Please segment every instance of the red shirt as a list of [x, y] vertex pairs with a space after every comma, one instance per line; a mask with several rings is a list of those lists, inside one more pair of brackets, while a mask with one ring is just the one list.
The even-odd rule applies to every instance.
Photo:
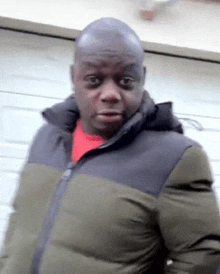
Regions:
[[107, 140], [99, 136], [93, 135], [88, 134], [83, 132], [81, 120], [78, 120], [76, 127], [73, 134], [72, 145], [73, 143], [72, 156], [72, 160], [73, 162], [77, 162], [85, 153], [93, 149], [96, 149], [106, 141]]

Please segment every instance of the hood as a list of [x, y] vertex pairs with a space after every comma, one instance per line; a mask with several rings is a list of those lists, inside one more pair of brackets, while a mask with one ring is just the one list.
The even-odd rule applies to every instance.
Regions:
[[[146, 90], [140, 107], [138, 111], [127, 121], [125, 123], [123, 127], [126, 132], [130, 131], [135, 129], [136, 132], [141, 129], [161, 131], [175, 131], [181, 133], [183, 133], [182, 125], [178, 120], [173, 114], [172, 109], [172, 103], [168, 102], [157, 104], [156, 105]], [[65, 131], [72, 132], [76, 124], [76, 122], [79, 117], [79, 111], [73, 94], [64, 101], [44, 110], [42, 114], [44, 118], [47, 122], [56, 126], [60, 128]]]

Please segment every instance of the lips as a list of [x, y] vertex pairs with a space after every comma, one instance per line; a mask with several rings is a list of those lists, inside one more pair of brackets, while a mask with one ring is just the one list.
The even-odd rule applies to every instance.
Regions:
[[103, 110], [99, 112], [98, 111], [97, 115], [102, 115], [111, 116], [118, 115], [122, 115], [122, 112], [121, 112], [117, 110]]
[[122, 112], [121, 112], [117, 110], [103, 110], [97, 113], [97, 117], [98, 121], [102, 122], [113, 123], [117, 123], [122, 121], [123, 120], [123, 116]]

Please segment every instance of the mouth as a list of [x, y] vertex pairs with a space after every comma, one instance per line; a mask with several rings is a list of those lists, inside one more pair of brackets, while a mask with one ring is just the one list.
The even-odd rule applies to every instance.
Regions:
[[121, 115], [123, 115], [122, 112], [115, 110], [104, 110], [97, 113], [97, 115], [114, 116]]
[[123, 113], [119, 111], [115, 110], [104, 110], [99, 112], [98, 111], [97, 116], [98, 120], [105, 122], [118, 122], [122, 120], [123, 120]]

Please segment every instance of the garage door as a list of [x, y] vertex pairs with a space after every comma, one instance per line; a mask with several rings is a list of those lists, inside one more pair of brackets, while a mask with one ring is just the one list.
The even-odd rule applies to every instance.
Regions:
[[[0, 247], [7, 224], [13, 198], [18, 185], [18, 178], [28, 152], [28, 148], [35, 132], [43, 122], [39, 112], [45, 108], [61, 101], [71, 93], [71, 87], [69, 73], [69, 67], [72, 62], [74, 45], [72, 41], [12, 31], [0, 30], [0, 73], [1, 77], [0, 84], [0, 158]], [[175, 102], [174, 109], [177, 116], [181, 118], [187, 135], [199, 141], [207, 151], [210, 158], [215, 178], [215, 187], [220, 198], [220, 157], [219, 153], [220, 139], [220, 65], [218, 64], [152, 54], [146, 54], [145, 62], [148, 70], [146, 87], [156, 102], [160, 102], [170, 100]]]

